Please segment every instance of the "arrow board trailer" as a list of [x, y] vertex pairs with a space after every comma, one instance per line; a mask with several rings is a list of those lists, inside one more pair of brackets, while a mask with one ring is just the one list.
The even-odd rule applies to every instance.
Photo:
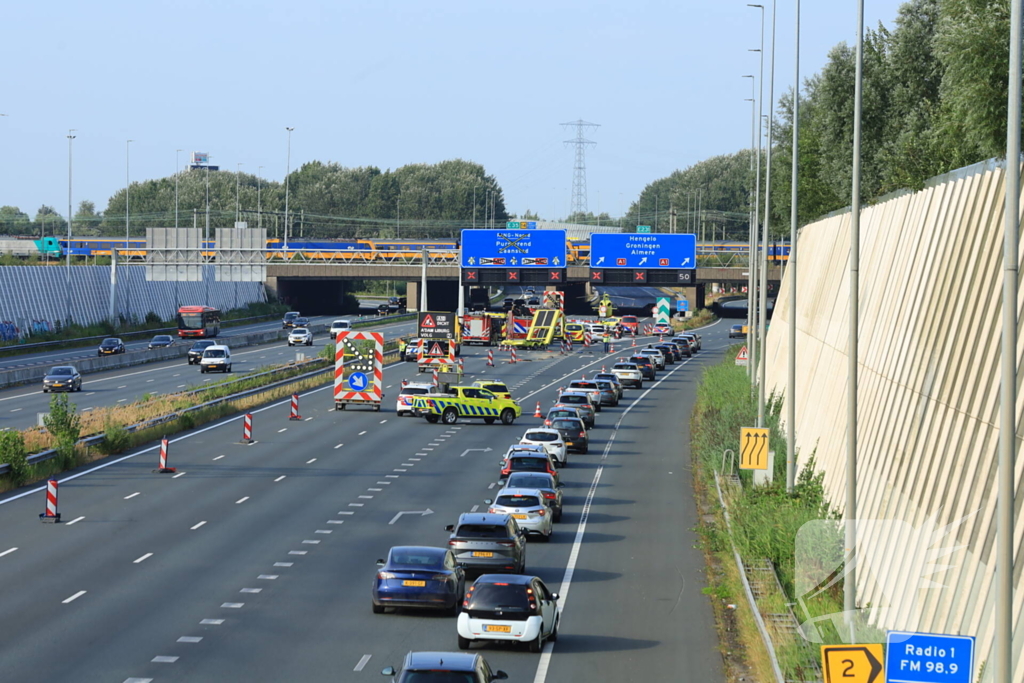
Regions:
[[335, 338], [335, 375], [333, 396], [336, 410], [344, 410], [347, 405], [366, 405], [379, 413], [382, 398], [383, 338], [382, 333], [372, 332], [340, 331]]
[[421, 339], [421, 357], [418, 363], [418, 372], [430, 372], [436, 369], [440, 372], [454, 372], [458, 367], [456, 360], [456, 346], [454, 340]]

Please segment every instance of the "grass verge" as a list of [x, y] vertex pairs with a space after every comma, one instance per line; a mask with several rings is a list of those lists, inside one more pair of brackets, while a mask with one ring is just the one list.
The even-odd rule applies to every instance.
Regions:
[[[791, 602], [800, 604], [797, 621], [842, 612], [842, 581], [811, 598], [797, 594], [797, 586], [807, 586], [799, 577], [842, 569], [842, 537], [838, 519], [825, 500], [821, 474], [816, 474], [812, 455], [795, 484], [793, 495], [785, 492], [785, 435], [778, 426], [782, 401], [773, 397], [766, 409], [766, 425], [770, 430], [770, 449], [776, 452], [773, 484], [754, 487], [750, 471], [739, 471], [739, 486], [721, 483], [733, 526], [731, 538], [726, 526], [715, 483], [714, 472], [722, 470], [723, 452], [728, 448], [738, 453], [740, 427], [756, 425], [757, 407], [745, 367], [734, 365], [734, 349], [721, 364], [707, 368], [702, 376], [691, 420], [691, 442], [695, 487], [703, 519], [698, 531], [709, 567], [709, 587], [705, 590], [715, 598], [719, 629], [730, 658], [731, 677], [738, 680], [746, 671], [756, 680], [768, 681], [774, 679], [770, 660], [744, 592], [731, 547], [734, 543], [748, 570], [770, 560], [777, 576], [756, 589], [757, 605], [767, 625], [786, 680], [815, 680], [818, 649], [773, 620], [772, 615], [787, 615]], [[798, 534], [806, 522], [823, 520], [816, 528], [813, 557], [801, 555], [800, 567], [796, 565]], [[819, 629], [825, 643], [843, 642], [830, 626]]]
[[718, 318], [707, 308], [698, 310], [692, 317], [680, 321], [676, 320], [671, 320], [671, 324], [674, 330], [678, 332], [685, 331], [709, 325], [714, 322]]

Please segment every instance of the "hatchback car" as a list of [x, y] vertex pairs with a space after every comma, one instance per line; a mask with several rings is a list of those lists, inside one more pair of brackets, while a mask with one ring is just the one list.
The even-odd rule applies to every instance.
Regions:
[[50, 369], [43, 379], [43, 392], [46, 393], [58, 391], [81, 391], [82, 383], [82, 377], [75, 366], [66, 365], [64, 366], [56, 366]]
[[700, 351], [702, 346], [702, 339], [700, 335], [695, 332], [688, 332], [678, 335], [689, 340], [692, 346], [694, 346], [696, 351]]
[[668, 365], [673, 365], [682, 359], [682, 356], [678, 348], [672, 343], [666, 343], [655, 344], [653, 348], [654, 348], [661, 352], [665, 359]]
[[694, 350], [689, 340], [680, 337], [673, 341], [679, 348], [682, 355], [687, 358], [692, 357]]
[[593, 404], [589, 394], [581, 392], [564, 392], [558, 398], [555, 404], [567, 405], [578, 409], [584, 422], [589, 425], [589, 428], [593, 428], [596, 423], [596, 408]]
[[519, 526], [524, 529], [530, 534], [538, 535], [544, 542], [548, 542], [553, 532], [553, 515], [540, 490], [532, 489], [506, 488], [499, 491], [495, 499], [485, 499], [485, 504], [489, 505], [488, 514], [507, 514], [513, 517]]
[[448, 544], [457, 562], [467, 569], [481, 569], [493, 571], [505, 571], [515, 574], [524, 573], [526, 565], [526, 534], [511, 516], [507, 515], [472, 513], [463, 513], [456, 525], [446, 525], [445, 530], [451, 533]]
[[465, 591], [465, 571], [457, 562], [450, 549], [416, 546], [400, 546], [391, 548], [386, 560], [380, 558], [377, 562], [378, 569], [372, 590], [372, 611], [376, 614], [383, 613], [386, 607], [420, 607], [446, 610], [453, 616], [458, 614]]
[[553, 459], [559, 468], [567, 466], [567, 454], [566, 445], [559, 431], [555, 429], [545, 428], [534, 428], [526, 431], [520, 441], [521, 444], [538, 445], [542, 446]]
[[622, 362], [613, 365], [612, 370], [623, 385], [632, 387], [642, 389], [644, 377], [641, 369], [637, 364], [630, 362]]
[[550, 408], [545, 418], [544, 427], [551, 427], [554, 420], [562, 418], [581, 418], [581, 414], [579, 410], [574, 407], [568, 406], [557, 406]]
[[204, 351], [208, 348], [217, 344], [217, 342], [213, 340], [200, 340], [195, 342], [194, 342], [187, 352], [187, 361], [189, 365], [201, 363], [200, 362]]
[[566, 449], [581, 453], [587, 453], [589, 450], [589, 438], [587, 432], [586, 426], [582, 419], [578, 417], [563, 417], [552, 420], [551, 428], [555, 429], [559, 431], [566, 446]]
[[613, 387], [618, 399], [621, 399], [624, 393], [624, 389], [619, 377], [612, 372], [602, 372], [594, 375], [593, 380], [599, 383], [603, 381], [611, 383]]
[[746, 335], [744, 331], [744, 326], [740, 324], [735, 324], [730, 327], [729, 338], [744, 338]]
[[477, 578], [467, 593], [457, 624], [458, 645], [461, 650], [467, 650], [474, 641], [489, 640], [526, 643], [531, 652], [540, 652], [546, 640], [557, 641], [559, 614], [557, 602], [559, 594], [551, 592], [539, 578], [532, 576], [505, 576], [485, 574]]
[[392, 677], [393, 683], [491, 683], [495, 681], [508, 679], [508, 675], [502, 670], [494, 671], [489, 664], [482, 656], [455, 652], [408, 652], [401, 670], [396, 672], [394, 668], [389, 666], [381, 671], [382, 675]]
[[567, 391], [578, 392], [585, 392], [590, 398], [596, 412], [601, 412], [602, 405], [604, 405], [601, 399], [601, 391], [595, 382], [583, 379], [573, 380], [568, 384]]
[[107, 338], [102, 341], [98, 348], [98, 356], [111, 355], [125, 353], [126, 349], [124, 344], [120, 338]]
[[295, 323], [296, 320], [301, 317], [301, 313], [292, 311], [293, 312], [286, 312], [282, 321], [282, 329], [286, 329], [291, 328], [296, 326]]
[[640, 355], [628, 357], [628, 362], [636, 365], [639, 369], [644, 380], [656, 380], [656, 370], [654, 362], [650, 357]]
[[553, 517], [553, 522], [559, 522], [562, 516], [563, 508], [563, 484], [558, 484], [550, 474], [535, 472], [512, 472], [503, 483], [505, 488], [514, 489], [531, 489], [540, 491], [545, 502], [551, 510]]
[[300, 345], [311, 346], [313, 345], [313, 336], [310, 330], [304, 327], [296, 327], [289, 333], [287, 341], [288, 346]]
[[382, 303], [377, 306], [376, 311], [378, 315], [388, 315], [390, 312], [390, 306], [386, 303]]
[[500, 460], [500, 478], [506, 478], [513, 472], [521, 471], [534, 472], [542, 472], [552, 475], [556, 484], [560, 483], [558, 471], [553, 459], [542, 449], [538, 451], [531, 450], [529, 451], [519, 450], [514, 447]]
[[622, 388], [617, 379], [613, 380], [608, 380], [594, 379], [601, 392], [602, 401], [607, 405], [618, 406], [622, 393]]
[[305, 327], [310, 324], [310, 320], [306, 317], [300, 316], [294, 320], [294, 327]]
[[640, 350], [638, 355], [649, 357], [655, 365], [656, 370], [664, 370], [667, 363], [665, 356], [658, 350], [652, 347], [648, 347]]
[[351, 321], [347, 320], [341, 319], [333, 321], [329, 329], [329, 333], [333, 339], [336, 339], [338, 333], [344, 331], [349, 331], [353, 329]]
[[396, 413], [398, 417], [408, 416], [413, 414], [412, 409], [413, 397], [419, 395], [424, 395], [435, 391], [435, 387], [431, 384], [423, 383], [408, 383], [400, 388], [398, 397], [396, 403]]
[[231, 355], [229, 347], [221, 345], [214, 345], [205, 349], [199, 364], [201, 373], [206, 373], [215, 370], [227, 373], [232, 372], [232, 366]]
[[490, 379], [482, 379], [474, 382], [472, 386], [484, 389], [492, 393], [499, 398], [508, 399], [512, 398], [510, 391], [506, 384], [500, 380]]
[[148, 344], [148, 349], [164, 348], [172, 346], [174, 343], [173, 338], [169, 335], [155, 335]]

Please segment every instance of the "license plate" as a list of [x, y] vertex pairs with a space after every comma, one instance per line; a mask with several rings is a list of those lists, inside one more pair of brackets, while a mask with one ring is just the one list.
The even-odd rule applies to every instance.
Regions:
[[511, 626], [503, 625], [488, 624], [484, 626], [484, 632], [511, 633]]
[[421, 580], [404, 580], [402, 586], [425, 587], [425, 581]]
[[64, 385], [61, 383], [54, 383], [53, 386], [56, 387], [61, 387]]
[[525, 514], [513, 514], [512, 517], [516, 519], [527, 519], [529, 515]]
[[571, 446], [575, 444], [574, 443], [570, 441], [567, 441], [565, 442], [567, 446]]
[[476, 551], [472, 553], [472, 557], [481, 557], [488, 558], [493, 557], [493, 552], [480, 551]]

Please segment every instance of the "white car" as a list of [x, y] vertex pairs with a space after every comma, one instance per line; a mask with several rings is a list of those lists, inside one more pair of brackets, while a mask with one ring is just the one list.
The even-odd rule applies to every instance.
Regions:
[[559, 468], [567, 466], [567, 452], [566, 445], [559, 431], [555, 429], [545, 428], [534, 428], [526, 431], [520, 441], [521, 444], [540, 445], [545, 449]]
[[485, 574], [479, 577], [469, 589], [457, 622], [458, 644], [461, 650], [469, 649], [473, 641], [486, 640], [496, 640], [526, 643], [531, 652], [538, 653], [542, 651], [545, 640], [557, 641], [559, 619], [558, 594], [550, 591], [539, 578], [534, 576]]
[[287, 342], [289, 347], [300, 344], [308, 346], [312, 346], [313, 342], [313, 336], [308, 328], [294, 328], [289, 334]]
[[654, 364], [656, 370], [664, 370], [666, 365], [666, 359], [659, 350], [651, 348], [645, 348], [640, 351], [638, 355], [649, 357]]
[[546, 502], [541, 491], [533, 489], [505, 488], [498, 492], [495, 500], [485, 499], [485, 503], [489, 506], [488, 514], [506, 514], [512, 516], [520, 527], [528, 532], [539, 536], [544, 542], [548, 542], [553, 532], [553, 513]]
[[351, 321], [342, 319], [333, 321], [329, 329], [329, 333], [332, 339], [336, 339], [338, 333], [342, 331], [349, 331], [353, 329]]
[[212, 345], [205, 349], [199, 363], [201, 373], [206, 373], [215, 370], [228, 373], [232, 371], [231, 354], [229, 347], [224, 345]]
[[428, 394], [435, 390], [433, 384], [423, 383], [408, 383], [400, 389], [396, 404], [396, 413], [399, 418], [408, 415], [412, 415], [412, 408], [413, 396]]
[[643, 376], [638, 366], [633, 363], [617, 363], [612, 368], [612, 372], [617, 376], [624, 387], [628, 386], [640, 389], [643, 388]]

